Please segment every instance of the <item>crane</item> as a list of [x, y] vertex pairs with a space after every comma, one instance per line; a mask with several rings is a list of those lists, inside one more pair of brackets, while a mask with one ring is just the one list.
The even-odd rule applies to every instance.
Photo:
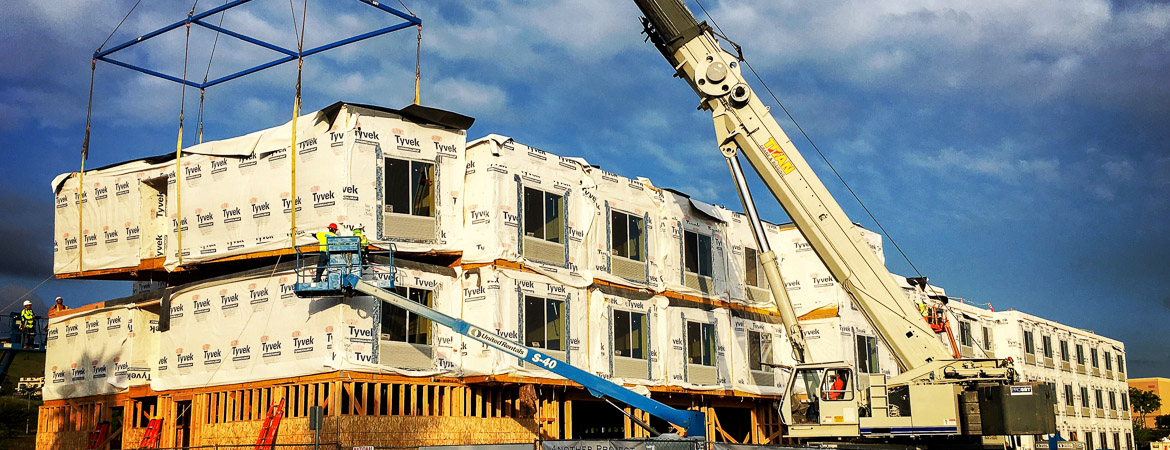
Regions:
[[[957, 359], [941, 342], [841, 208], [741, 74], [741, 58], [721, 48], [717, 34], [705, 23], [700, 23], [681, 0], [634, 0], [643, 14], [644, 33], [674, 69], [676, 76], [686, 81], [701, 100], [701, 108], [711, 112], [718, 146], [730, 169], [761, 255], [760, 259], [782, 321], [793, 345], [796, 364], [779, 411], [792, 437], [891, 436], [1013, 434], [1048, 434], [1056, 431], [1051, 389], [1044, 385], [1017, 383], [1010, 362], [996, 359]], [[846, 362], [812, 362], [787, 292], [775, 253], [771, 250], [739, 161], [742, 154], [893, 355], [902, 373], [887, 380], [881, 375], [856, 374]], [[1004, 417], [1031, 408], [1038, 413], [1032, 420], [1008, 421]], [[980, 392], [996, 399], [982, 402]], [[1008, 399], [1003, 393], [1017, 394]]]

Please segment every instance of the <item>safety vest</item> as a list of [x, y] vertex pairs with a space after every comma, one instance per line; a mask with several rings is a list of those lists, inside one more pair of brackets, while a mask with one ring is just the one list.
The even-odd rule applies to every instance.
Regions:
[[49, 312], [55, 312], [64, 311], [68, 309], [68, 307], [62, 304], [55, 304], [50, 308]]
[[320, 232], [316, 233], [317, 238], [319, 243], [319, 251], [324, 253], [327, 249], [327, 237], [334, 237], [338, 236], [334, 233], [326, 231], [327, 232]]
[[21, 309], [21, 325], [23, 329], [32, 329], [35, 325], [35, 312], [31, 309]]
[[361, 247], [364, 249], [368, 246], [368, 240], [364, 233], [361, 229], [354, 229], [352, 233], [355, 236], [359, 236], [360, 238]]

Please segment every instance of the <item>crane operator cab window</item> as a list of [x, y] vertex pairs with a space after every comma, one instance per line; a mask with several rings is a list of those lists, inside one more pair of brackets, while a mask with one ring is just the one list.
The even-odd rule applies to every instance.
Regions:
[[823, 402], [852, 401], [854, 396], [852, 385], [852, 370], [845, 368], [811, 368], [798, 370], [793, 388], [792, 415], [794, 424], [818, 424]]

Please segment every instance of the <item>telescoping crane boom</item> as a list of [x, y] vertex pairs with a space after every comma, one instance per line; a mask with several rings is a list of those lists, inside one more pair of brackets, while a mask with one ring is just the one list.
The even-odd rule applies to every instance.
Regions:
[[[740, 59], [721, 48], [713, 30], [705, 23], [700, 23], [681, 0], [633, 0], [642, 11], [644, 31], [681, 78], [687, 81], [701, 100], [701, 107], [711, 112], [719, 148], [727, 161], [752, 228], [768, 283], [793, 346], [797, 364], [780, 408], [791, 437], [932, 435], [1048, 434], [1056, 431], [1051, 389], [1042, 384], [1017, 384], [1009, 362], [992, 359], [956, 359], [939, 340], [894, 279], [764, 105], [741, 76]], [[774, 253], [770, 249], [739, 163], [738, 154], [743, 155], [893, 355], [902, 372], [888, 381], [880, 375], [853, 376], [851, 365], [843, 363], [812, 363], [808, 353]], [[1005, 415], [1029, 409], [1035, 413], [1035, 421], [1019, 420], [1002, 427]], [[1014, 398], [995, 400], [1010, 390]], [[986, 390], [988, 400], [980, 399]]]

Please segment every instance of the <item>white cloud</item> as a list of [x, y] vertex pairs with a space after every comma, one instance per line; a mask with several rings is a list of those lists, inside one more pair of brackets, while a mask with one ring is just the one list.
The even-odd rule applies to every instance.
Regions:
[[907, 158], [909, 163], [933, 171], [936, 175], [945, 176], [952, 173], [963, 174], [975, 174], [996, 179], [1002, 182], [1016, 184], [1023, 181], [1034, 182], [1054, 182], [1060, 178], [1060, 163], [1055, 158], [1023, 157], [1016, 145], [1010, 142], [1006, 142], [997, 147], [979, 148], [968, 150], [960, 150], [950, 147], [942, 149], [936, 153]]

